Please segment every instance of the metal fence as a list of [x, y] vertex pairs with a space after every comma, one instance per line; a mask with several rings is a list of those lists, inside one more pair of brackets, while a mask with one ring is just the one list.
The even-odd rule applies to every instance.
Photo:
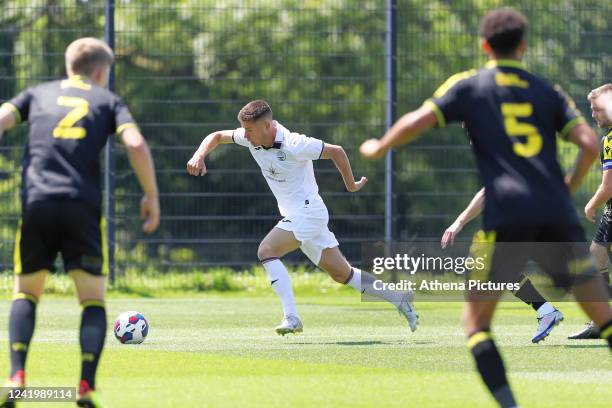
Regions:
[[[184, 165], [205, 135], [214, 130], [237, 128], [236, 113], [249, 99], [264, 98], [270, 102], [277, 120], [290, 129], [345, 146], [357, 176], [367, 175], [371, 183], [359, 194], [347, 193], [334, 166], [325, 160], [314, 163], [319, 186], [331, 214], [330, 225], [349, 260], [359, 262], [361, 243], [385, 239], [385, 210], [390, 208], [391, 237], [396, 240], [436, 240], [479, 187], [470, 148], [460, 128], [454, 127], [427, 134], [416, 145], [395, 152], [389, 180], [385, 162], [365, 163], [358, 158], [357, 147], [366, 138], [383, 134], [389, 106], [400, 114], [418, 106], [450, 74], [484, 64], [478, 41], [478, 21], [488, 7], [499, 5], [497, 1], [331, 0], [321, 1], [273, 0], [195, 0], [186, 2], [125, 0], [114, 4], [115, 89], [127, 102], [153, 149], [161, 195], [162, 225], [153, 237], [142, 234], [137, 210], [141, 192], [122, 148], [117, 143], [109, 175], [115, 186], [109, 198], [116, 208], [108, 222], [115, 226], [115, 268], [120, 274], [130, 268], [156, 271], [201, 269], [211, 266], [247, 267], [255, 263], [258, 243], [280, 218], [272, 194], [247, 150], [235, 145], [221, 146], [208, 158], [209, 175], [201, 179], [187, 176]], [[610, 78], [612, 63], [611, 5], [605, 1], [532, 1], [511, 2], [530, 18], [529, 51], [525, 62], [530, 70], [561, 84], [577, 101], [584, 114], [590, 113], [584, 97], [589, 90]], [[104, 38], [106, 1], [36, 1], [8, 1], [0, 21], [0, 100], [6, 100], [28, 85], [63, 76], [63, 50], [71, 40], [86, 35]], [[19, 211], [18, 191], [25, 127], [5, 133], [0, 149], [0, 269], [12, 269], [12, 250]], [[595, 170], [576, 200], [580, 208], [599, 181]], [[562, 146], [561, 159], [566, 166], [570, 164], [571, 147]], [[390, 5], [395, 4], [395, 26], [389, 25]], [[288, 261], [303, 262], [306, 258], [296, 252]], [[396, 66], [396, 81], [390, 76], [389, 61]], [[396, 39], [396, 52], [388, 47], [390, 39]]]

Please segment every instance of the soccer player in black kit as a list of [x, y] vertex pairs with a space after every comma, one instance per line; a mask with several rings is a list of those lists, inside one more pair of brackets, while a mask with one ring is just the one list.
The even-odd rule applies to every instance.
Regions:
[[65, 271], [73, 278], [82, 311], [80, 328], [81, 374], [77, 406], [96, 408], [105, 406], [95, 388], [95, 376], [106, 333], [105, 284], [108, 262], [104, 221], [101, 215], [102, 200], [99, 156], [109, 137], [117, 133], [126, 147], [129, 159], [144, 193], [141, 203], [141, 216], [144, 220], [143, 231], [152, 233], [158, 228], [160, 215], [158, 192], [152, 156], [125, 103], [113, 93], [105, 89], [114, 57], [112, 50], [103, 42], [94, 38], [82, 38], [70, 43], [65, 54], [67, 78], [30, 87], [0, 107], [0, 133], [22, 122], [28, 122], [29, 130], [23, 161], [22, 188], [22, 214], [17, 234], [14, 253], [15, 285], [9, 320], [10, 376], [0, 400], [0, 406], [11, 407], [15, 402], [8, 400], [7, 390], [24, 387], [25, 381], [25, 362], [35, 325], [36, 307], [43, 293], [47, 274], [54, 271], [54, 259], [61, 252]]
[[[492, 58], [483, 69], [464, 72], [451, 76], [422, 107], [401, 117], [382, 138], [366, 140], [359, 149], [363, 157], [371, 159], [382, 158], [388, 149], [413, 141], [419, 133], [436, 126], [443, 127], [448, 122], [464, 122], [471, 138], [481, 181], [485, 189], [484, 230], [476, 236], [492, 243], [516, 243], [496, 246], [488, 277], [490, 282], [511, 281], [519, 277], [528, 259], [534, 259], [557, 285], [572, 289], [581, 307], [600, 329], [601, 335], [612, 349], [612, 311], [608, 302], [605, 285], [589, 256], [585, 236], [570, 198], [570, 192], [576, 190], [599, 152], [595, 135], [575, 108], [573, 102], [558, 89], [525, 70], [520, 61], [526, 49], [525, 32], [528, 21], [518, 11], [505, 8], [489, 12], [482, 20], [480, 30], [483, 50]], [[507, 379], [503, 362], [490, 333], [491, 322], [501, 291], [489, 292], [467, 292], [464, 316], [464, 326], [468, 344], [481, 377], [500, 406], [513, 408], [517, 405]], [[579, 150], [575, 168], [564, 178], [556, 158], [556, 134], [577, 145]], [[515, 251], [521, 242], [531, 243], [532, 250]], [[533, 245], [534, 242], [557, 243], [557, 250], [550, 250], [550, 244]], [[559, 251], [560, 247], [576, 250]]]

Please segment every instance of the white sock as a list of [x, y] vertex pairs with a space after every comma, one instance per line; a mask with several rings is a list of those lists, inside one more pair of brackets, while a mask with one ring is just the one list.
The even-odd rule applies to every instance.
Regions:
[[373, 283], [376, 278], [375, 276], [369, 273], [365, 272], [353, 267], [352, 270], [353, 274], [347, 283], [350, 286], [359, 292], [363, 294], [363, 293], [383, 299], [397, 306], [400, 304], [402, 299], [407, 293], [403, 291], [379, 290], [374, 289]]
[[263, 261], [262, 264], [268, 274], [271, 284], [281, 301], [284, 313], [285, 316], [292, 315], [299, 317], [297, 312], [296, 305], [291, 282], [288, 272], [283, 263], [277, 258], [270, 258]]
[[549, 313], [551, 313], [555, 311], [555, 309], [549, 302], [545, 302], [544, 304], [537, 309], [538, 317], [541, 317]]

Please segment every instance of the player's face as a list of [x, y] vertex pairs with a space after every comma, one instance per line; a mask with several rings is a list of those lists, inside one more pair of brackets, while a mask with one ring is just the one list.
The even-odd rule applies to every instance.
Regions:
[[245, 121], [241, 122], [241, 126], [245, 129], [245, 138], [254, 146], [271, 146], [273, 141], [270, 137], [271, 132], [270, 131], [271, 121], [265, 118], [261, 118], [255, 121]]
[[591, 100], [591, 107], [592, 117], [596, 122], [598, 127], [602, 128], [612, 126], [612, 93], [608, 92], [597, 97]]

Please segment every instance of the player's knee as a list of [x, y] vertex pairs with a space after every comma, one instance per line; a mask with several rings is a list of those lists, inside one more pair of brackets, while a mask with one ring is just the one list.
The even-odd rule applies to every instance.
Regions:
[[350, 273], [350, 269], [347, 271], [340, 268], [320, 264], [319, 267], [326, 271], [329, 275], [335, 282], [342, 283], [342, 284], [346, 283], [348, 277]]
[[258, 248], [257, 254], [258, 258], [260, 261], [264, 260], [268, 258], [275, 257], [277, 256], [272, 246], [265, 242], [261, 242]]

